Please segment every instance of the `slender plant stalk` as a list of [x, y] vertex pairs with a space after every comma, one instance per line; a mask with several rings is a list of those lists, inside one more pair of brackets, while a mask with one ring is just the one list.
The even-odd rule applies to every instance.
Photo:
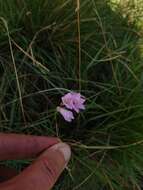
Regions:
[[78, 50], [78, 68], [77, 66], [78, 72], [77, 71], [78, 74], [78, 87], [80, 92], [81, 88], [81, 81], [80, 83], [81, 77], [81, 39], [80, 24], [80, 0], [77, 0], [77, 6], [76, 10], [77, 14], [77, 25], [78, 39], [78, 48], [77, 46]]
[[130, 144], [118, 146], [114, 146], [110, 145], [106, 146], [88, 146], [83, 144], [69, 143], [68, 144], [74, 147], [81, 148], [81, 149], [94, 150], [98, 149], [101, 150], [105, 150], [118, 149], [122, 149], [129, 148], [134, 146], [141, 145], [143, 144], [143, 140], [141, 140]]

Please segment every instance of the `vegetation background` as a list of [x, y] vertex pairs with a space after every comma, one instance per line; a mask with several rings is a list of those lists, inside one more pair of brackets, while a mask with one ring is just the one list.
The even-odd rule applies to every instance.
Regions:
[[[53, 0], [0, 0], [0, 132], [8, 132], [52, 136], [57, 136], [69, 143], [72, 147], [73, 153], [71, 163], [56, 185], [54, 189], [59, 190], [141, 190], [143, 187], [142, 181], [143, 175], [143, 72], [143, 32], [142, 27], [143, 15], [143, 0], [137, 0]], [[82, 93], [86, 98], [86, 110], [72, 123], [66, 123], [61, 116], [56, 113], [56, 107], [59, 105], [61, 96], [71, 90]], [[16, 161], [0, 162], [20, 170], [27, 166], [31, 161], [21, 160], [23, 161]]]

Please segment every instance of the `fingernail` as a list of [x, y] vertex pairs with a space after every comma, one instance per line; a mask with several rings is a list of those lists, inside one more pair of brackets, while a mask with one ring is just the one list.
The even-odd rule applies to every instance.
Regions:
[[49, 149], [53, 150], [57, 150], [60, 151], [63, 155], [66, 162], [68, 162], [70, 160], [71, 154], [71, 150], [69, 146], [70, 145], [68, 145], [65, 143], [60, 143], [56, 144]]

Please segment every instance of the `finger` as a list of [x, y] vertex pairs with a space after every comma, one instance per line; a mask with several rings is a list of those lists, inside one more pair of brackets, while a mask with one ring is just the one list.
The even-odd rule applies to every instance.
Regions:
[[46, 149], [53, 145], [61, 141], [57, 138], [48, 137], [34, 136], [26, 135], [10, 134], [6, 134], [0, 133], [0, 160], [21, 159], [27, 158], [31, 158], [36, 156]]
[[5, 190], [31, 190], [49, 190], [51, 189], [66, 166], [69, 160], [71, 155], [71, 151], [69, 146], [66, 144], [62, 143], [58, 143], [47, 150], [30, 166], [21, 173], [20, 175], [9, 181], [0, 185], [0, 189]]

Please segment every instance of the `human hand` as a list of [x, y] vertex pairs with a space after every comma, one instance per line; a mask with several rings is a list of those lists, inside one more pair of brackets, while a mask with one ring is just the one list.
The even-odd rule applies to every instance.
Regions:
[[69, 146], [65, 143], [61, 143], [59, 139], [58, 138], [46, 137], [30, 136], [14, 134], [6, 134], [0, 133], [0, 160], [24, 159], [33, 158], [37, 158], [33, 163], [33, 164], [28, 167], [22, 172], [19, 175], [15, 176], [7, 181], [0, 184], [0, 189], [3, 190], [50, 190], [53, 186], [62, 172], [66, 166], [69, 160], [71, 155], [71, 151]]

